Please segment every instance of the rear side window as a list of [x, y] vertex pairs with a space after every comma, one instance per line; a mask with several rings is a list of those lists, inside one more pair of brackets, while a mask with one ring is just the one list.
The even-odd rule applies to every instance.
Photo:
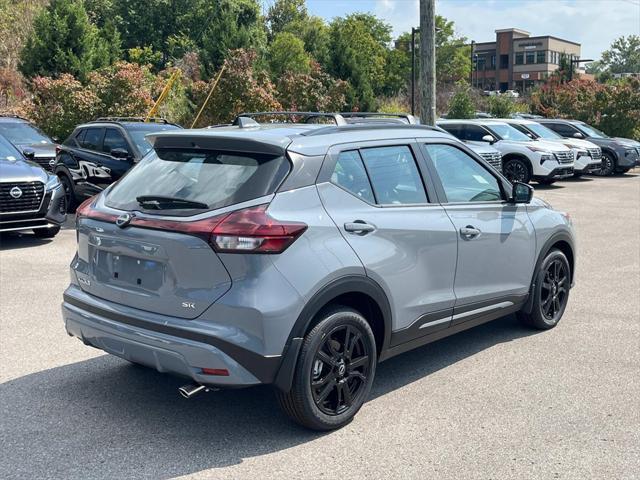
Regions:
[[489, 133], [481, 127], [476, 125], [464, 125], [461, 139], [469, 141], [483, 141], [482, 138], [487, 135], [489, 135]]
[[84, 137], [80, 143], [81, 147], [90, 150], [97, 151], [101, 151], [102, 139], [104, 133], [104, 129], [100, 128], [87, 128]]
[[[157, 149], [146, 157], [114, 186], [107, 199], [107, 204], [114, 208], [129, 210], [145, 210], [136, 199], [142, 196], [159, 196], [206, 204], [209, 209], [220, 208], [274, 193], [291, 168], [286, 157], [267, 154], [205, 150], [168, 149]], [[174, 215], [187, 215], [195, 213], [193, 208], [175, 207]], [[156, 209], [147, 213], [155, 213]]]
[[356, 196], [370, 203], [375, 203], [373, 193], [363, 164], [358, 151], [348, 151], [340, 153], [334, 171], [331, 178], [331, 182], [341, 187]]
[[374, 191], [376, 203], [383, 205], [399, 205], [427, 203], [427, 198], [422, 181], [413, 156], [408, 146], [391, 146], [389, 147], [381, 147], [365, 148], [360, 151]]

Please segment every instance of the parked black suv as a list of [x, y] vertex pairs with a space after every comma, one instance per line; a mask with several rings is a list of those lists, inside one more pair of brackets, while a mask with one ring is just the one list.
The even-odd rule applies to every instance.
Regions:
[[27, 120], [17, 116], [3, 115], [0, 118], [0, 135], [2, 135], [22, 152], [26, 148], [34, 150], [33, 160], [46, 170], [52, 171], [55, 163], [56, 151], [56, 144], [57, 140], [49, 137], [39, 129]]
[[151, 150], [152, 146], [145, 138], [146, 134], [182, 128], [163, 119], [154, 119], [146, 122], [141, 118], [110, 117], [79, 125], [58, 149], [54, 170], [64, 187], [70, 211], [84, 200], [100, 192], [124, 175], [128, 170]]
[[542, 124], [565, 138], [575, 138], [587, 140], [602, 148], [602, 166], [599, 174], [605, 176], [617, 173], [624, 174], [635, 166], [640, 165], [640, 142], [631, 139], [616, 137], [610, 137], [597, 129], [583, 122], [574, 120], [554, 119], [535, 119], [535, 121]]
[[57, 177], [48, 173], [32, 160], [35, 153], [32, 149], [26, 148], [22, 153], [0, 133], [0, 233], [29, 230], [33, 231], [34, 235], [41, 238], [51, 238], [59, 232], [61, 224], [66, 220], [66, 208], [63, 190]]

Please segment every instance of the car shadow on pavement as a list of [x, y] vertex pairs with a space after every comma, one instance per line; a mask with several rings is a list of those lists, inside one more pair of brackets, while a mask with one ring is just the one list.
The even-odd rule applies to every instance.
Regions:
[[0, 235], [0, 251], [7, 250], [11, 250], [24, 248], [35, 247], [48, 244], [54, 240], [53, 238], [48, 239], [38, 238], [34, 235], [30, 233], [4, 233]]
[[[272, 390], [267, 387], [223, 391], [201, 395], [187, 401], [179, 396], [177, 389], [185, 380], [131, 364], [109, 355], [38, 372], [0, 384], [0, 404], [2, 409], [1, 432], [4, 448], [0, 463], [0, 475], [4, 478], [167, 478], [240, 463], [245, 459], [287, 449], [323, 436], [296, 426], [281, 413]], [[377, 398], [495, 345], [534, 333], [522, 327], [512, 315], [456, 335], [389, 360], [379, 365], [371, 397]]]

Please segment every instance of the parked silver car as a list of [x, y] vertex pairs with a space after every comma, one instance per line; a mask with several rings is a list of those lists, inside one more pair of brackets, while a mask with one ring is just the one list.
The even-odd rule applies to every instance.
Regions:
[[532, 197], [533, 188], [521, 183], [512, 184], [464, 144], [428, 126], [393, 123], [349, 124], [341, 114], [315, 114], [333, 120], [336, 125], [302, 124], [259, 124], [245, 113], [232, 126], [158, 133], [149, 137], [155, 149], [116, 184], [78, 208], [78, 251], [71, 264], [71, 283], [65, 292], [62, 310], [67, 332], [88, 344], [133, 362], [191, 379], [180, 391], [186, 398], [206, 389], [274, 384], [284, 411], [299, 424], [318, 430], [336, 429], [351, 420], [368, 396], [378, 362], [452, 334], [514, 312], [527, 324], [540, 329], [554, 328], [563, 315], [574, 279], [575, 251], [573, 230], [569, 216]]

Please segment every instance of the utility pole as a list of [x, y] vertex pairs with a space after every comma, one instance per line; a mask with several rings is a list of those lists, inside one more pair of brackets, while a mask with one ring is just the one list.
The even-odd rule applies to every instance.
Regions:
[[435, 61], [436, 57], [435, 44], [435, 0], [420, 0], [420, 90], [421, 94], [420, 103], [420, 116], [423, 123], [429, 125], [435, 125], [436, 115], [436, 71]]
[[415, 43], [415, 38], [416, 34], [419, 30], [412, 26], [411, 37], [411, 114], [415, 116], [415, 52], [416, 48]]

